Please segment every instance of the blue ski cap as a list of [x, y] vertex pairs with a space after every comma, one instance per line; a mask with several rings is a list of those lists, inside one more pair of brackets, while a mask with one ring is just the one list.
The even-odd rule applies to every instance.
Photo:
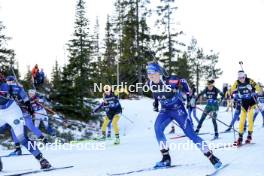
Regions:
[[6, 81], [15, 81], [16, 80], [14, 76], [7, 76], [6, 79]]
[[157, 63], [149, 63], [146, 68], [147, 70], [147, 74], [150, 74], [161, 73], [162, 69], [160, 65]]

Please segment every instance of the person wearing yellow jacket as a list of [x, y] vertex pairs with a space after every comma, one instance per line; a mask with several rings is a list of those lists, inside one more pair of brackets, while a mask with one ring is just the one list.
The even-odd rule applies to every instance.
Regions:
[[100, 109], [104, 109], [105, 113], [106, 111], [106, 116], [103, 123], [102, 128], [102, 140], [105, 140], [106, 138], [106, 129], [111, 121], [114, 129], [116, 139], [114, 143], [114, 144], [118, 144], [120, 143], [119, 132], [118, 122], [120, 118], [120, 113], [122, 113], [122, 108], [120, 104], [119, 99], [116, 92], [115, 94], [114, 90], [113, 92], [110, 85], [106, 85], [105, 87], [104, 85], [103, 102], [92, 112], [94, 113], [98, 111]]
[[241, 104], [241, 114], [239, 126], [239, 135], [238, 139], [234, 143], [235, 146], [241, 146], [243, 141], [244, 126], [246, 119], [247, 115], [248, 117], [248, 135], [246, 140], [245, 143], [250, 143], [252, 139], [253, 127], [253, 117], [257, 102], [255, 97], [257, 93], [261, 93], [262, 91], [259, 85], [252, 79], [247, 77], [244, 71], [239, 71], [238, 74], [238, 78], [232, 86], [230, 90], [232, 94], [235, 90], [242, 101]]

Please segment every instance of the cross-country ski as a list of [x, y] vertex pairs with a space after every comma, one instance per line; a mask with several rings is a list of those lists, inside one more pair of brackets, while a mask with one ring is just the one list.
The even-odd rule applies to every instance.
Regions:
[[128, 171], [127, 172], [115, 173], [111, 174], [109, 173], [106, 175], [111, 176], [126, 175], [138, 173], [143, 172], [152, 171], [162, 169], [168, 169], [183, 166], [181, 165], [173, 165], [169, 166], [166, 166], [161, 168], [157, 168], [153, 167], [141, 169]]
[[73, 167], [75, 166], [65, 166], [63, 167], [54, 167], [47, 169], [37, 170], [25, 171], [21, 171], [16, 173], [10, 174], [6, 174], [3, 176], [21, 176], [33, 174], [42, 173], [42, 172], [46, 174], [50, 174], [48, 172], [59, 170], [68, 169]]
[[231, 164], [224, 164], [224, 165], [217, 169], [212, 173], [210, 174], [206, 174], [206, 176], [216, 176], [220, 171], [221, 173], [221, 169], [222, 170], [229, 166]]

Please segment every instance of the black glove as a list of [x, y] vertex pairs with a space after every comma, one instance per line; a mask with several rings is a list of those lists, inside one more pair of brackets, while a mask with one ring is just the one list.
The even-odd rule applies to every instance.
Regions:
[[159, 104], [154, 101], [153, 104], [153, 110], [157, 112], [159, 112], [159, 107], [158, 109]]
[[26, 101], [25, 104], [27, 108], [27, 112], [28, 111], [30, 115], [34, 115], [34, 111], [31, 105], [30, 101]]
[[220, 102], [219, 100], [218, 105], [222, 105], [221, 104], [224, 99], [224, 97], [221, 97]]

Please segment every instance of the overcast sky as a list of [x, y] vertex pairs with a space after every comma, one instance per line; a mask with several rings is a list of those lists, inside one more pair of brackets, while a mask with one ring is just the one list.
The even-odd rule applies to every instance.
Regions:
[[[212, 49], [217, 52], [220, 52], [220, 61], [219, 65], [225, 73], [217, 81], [219, 86], [224, 82], [233, 83], [237, 76], [237, 72], [240, 68], [238, 62], [242, 60], [248, 76], [253, 78], [257, 81], [264, 81], [263, 77], [264, 73], [263, 67], [264, 51], [263, 40], [264, 42], [264, 0], [176, 0], [177, 7], [179, 7], [176, 18], [178, 25], [188, 36], [193, 36], [198, 40], [198, 44], [206, 50]], [[5, 33], [13, 39], [8, 43], [11, 48], [15, 49], [16, 57], [19, 63], [22, 74], [25, 74], [28, 64], [31, 67], [38, 63], [49, 75], [56, 58], [62, 66], [67, 59], [65, 55], [65, 44], [70, 38], [73, 31], [73, 26], [76, 0], [0, 0], [0, 17], [7, 29]], [[100, 26], [102, 33], [104, 30], [104, 25], [107, 14], [112, 14], [113, 4], [113, 0], [86, 0], [88, 17], [93, 25], [96, 16], [99, 16]]]

